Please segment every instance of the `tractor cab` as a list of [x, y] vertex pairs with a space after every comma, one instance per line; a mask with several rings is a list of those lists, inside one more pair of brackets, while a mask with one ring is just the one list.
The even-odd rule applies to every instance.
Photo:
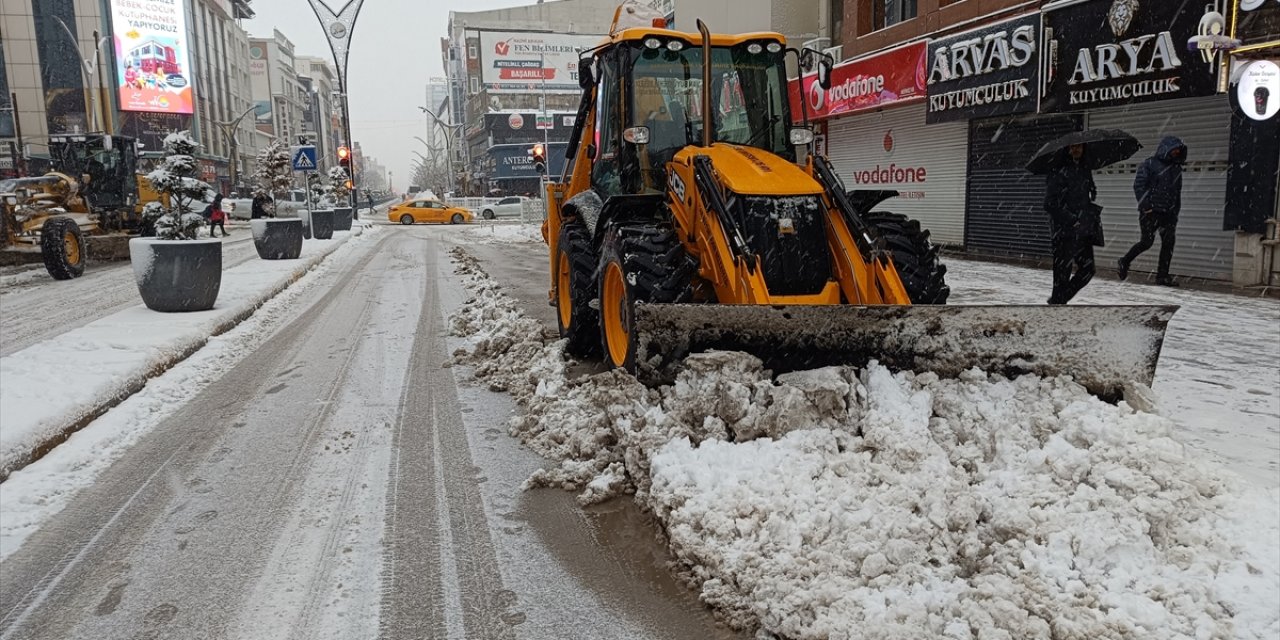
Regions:
[[[792, 126], [785, 60], [787, 52], [780, 35], [767, 33], [711, 37], [711, 46], [703, 48], [698, 35], [653, 28], [633, 28], [618, 33], [580, 66], [580, 79], [592, 94], [598, 116], [594, 123], [592, 185], [605, 200], [612, 196], [663, 193], [667, 190], [667, 164], [685, 147], [721, 143], [758, 149], [793, 163], [798, 158], [789, 131]], [[710, 53], [709, 80], [705, 78], [704, 59]], [[704, 110], [703, 89], [709, 90], [709, 109]]]
[[66, 175], [80, 183], [82, 194], [91, 213], [108, 219], [132, 214], [138, 195], [136, 172], [138, 163], [137, 147], [132, 137], [99, 134], [51, 136], [49, 148], [54, 171]]

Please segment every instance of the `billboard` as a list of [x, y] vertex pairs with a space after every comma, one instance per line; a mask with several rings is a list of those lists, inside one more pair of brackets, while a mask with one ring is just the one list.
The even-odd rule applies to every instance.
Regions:
[[480, 34], [481, 80], [488, 92], [539, 92], [544, 89], [550, 93], [581, 93], [577, 77], [579, 52], [599, 45], [603, 36], [595, 35], [569, 35], [550, 33], [484, 31]]
[[803, 106], [807, 106], [809, 118], [816, 121], [865, 110], [881, 108], [923, 100], [926, 95], [927, 65], [927, 46], [923, 41], [839, 65], [833, 69], [830, 89], [823, 90], [816, 80], [816, 73], [788, 82], [794, 120], [800, 121]]
[[193, 103], [189, 47], [184, 3], [171, 0], [110, 0], [115, 47], [116, 79], [121, 110], [158, 113], [193, 114]]

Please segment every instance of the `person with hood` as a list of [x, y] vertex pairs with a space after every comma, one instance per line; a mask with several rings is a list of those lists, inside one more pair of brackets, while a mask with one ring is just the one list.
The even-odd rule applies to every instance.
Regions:
[[1155, 154], [1143, 162], [1138, 171], [1133, 186], [1138, 207], [1141, 238], [1118, 263], [1118, 275], [1121, 280], [1126, 280], [1131, 262], [1153, 245], [1158, 231], [1160, 235], [1161, 247], [1155, 284], [1174, 287], [1179, 285], [1169, 274], [1176, 237], [1176, 228], [1181, 205], [1182, 177], [1183, 166], [1186, 162], [1187, 148], [1178, 137], [1168, 136], [1162, 140]]
[[1095, 274], [1094, 239], [1100, 220], [1094, 220], [1100, 214], [1094, 202], [1097, 192], [1090, 170], [1084, 160], [1085, 146], [1077, 144], [1066, 149], [1056, 167], [1048, 176], [1044, 207], [1050, 218], [1051, 241], [1053, 250], [1053, 289], [1047, 304], [1056, 305], [1065, 304], [1089, 283]]

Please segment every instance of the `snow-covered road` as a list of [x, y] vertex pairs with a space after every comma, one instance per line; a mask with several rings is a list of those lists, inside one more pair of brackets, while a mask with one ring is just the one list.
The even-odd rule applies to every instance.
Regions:
[[[459, 341], [447, 335], [445, 319], [468, 300], [436, 238], [457, 230], [398, 226], [340, 256], [204, 349], [1, 485], [6, 522], [25, 521], [25, 542], [0, 562], [0, 638], [520, 638], [587, 637], [702, 638], [733, 637], [662, 566], [668, 558], [633, 505], [584, 512], [562, 491], [523, 492], [520, 482], [544, 463], [500, 431], [516, 409], [507, 396], [455, 380], [468, 370], [448, 365]], [[110, 446], [126, 431], [129, 447]]]
[[[89, 265], [81, 278], [55, 283], [42, 267], [33, 267], [0, 277], [0, 356], [6, 356], [39, 342], [63, 333], [141, 302], [129, 261], [107, 263], [96, 262]], [[224, 241], [223, 270], [232, 268], [257, 257], [248, 227], [232, 227], [233, 237]]]

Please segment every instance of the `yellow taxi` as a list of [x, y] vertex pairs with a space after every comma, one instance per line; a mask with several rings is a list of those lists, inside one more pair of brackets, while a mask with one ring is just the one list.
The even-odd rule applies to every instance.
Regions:
[[427, 199], [416, 199], [403, 202], [390, 208], [388, 212], [389, 221], [409, 225], [416, 223], [438, 223], [459, 224], [470, 223], [474, 216], [470, 211], [459, 207], [451, 207], [437, 200]]

